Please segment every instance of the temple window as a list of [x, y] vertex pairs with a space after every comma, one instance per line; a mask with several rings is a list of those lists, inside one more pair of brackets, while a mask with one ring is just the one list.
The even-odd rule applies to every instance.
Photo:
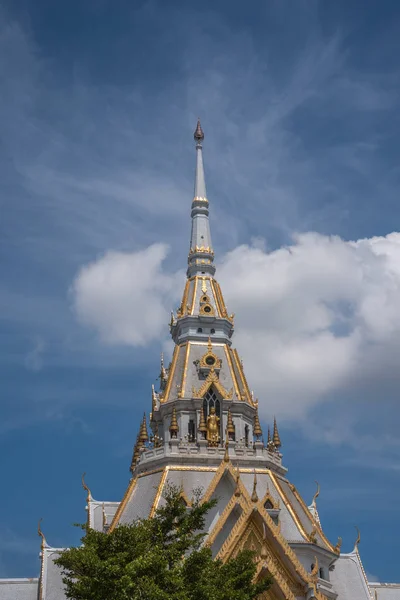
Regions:
[[189, 442], [193, 442], [196, 440], [195, 433], [195, 423], [193, 419], [190, 419], [188, 423], [188, 440]]
[[202, 331], [202, 328], [198, 328], [197, 331], [197, 333], [202, 333], [203, 329]]
[[248, 447], [249, 445], [249, 429], [248, 425], [245, 425], [245, 446]]
[[210, 408], [213, 407], [215, 408], [216, 414], [220, 418], [220, 401], [217, 396], [212, 386], [210, 388], [205, 395], [203, 401], [203, 406], [205, 418], [206, 420], [209, 413]]
[[215, 334], [215, 329], [213, 328], [211, 328], [210, 332], [211, 334]]
[[269, 510], [274, 508], [272, 503], [270, 499], [267, 499], [264, 505], [265, 509]]

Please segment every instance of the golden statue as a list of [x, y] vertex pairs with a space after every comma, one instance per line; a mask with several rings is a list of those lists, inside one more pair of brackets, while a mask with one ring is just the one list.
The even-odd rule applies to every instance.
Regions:
[[220, 440], [219, 427], [220, 421], [219, 417], [215, 413], [215, 408], [211, 407], [209, 415], [207, 419], [207, 433], [206, 438], [210, 446], [217, 446]]

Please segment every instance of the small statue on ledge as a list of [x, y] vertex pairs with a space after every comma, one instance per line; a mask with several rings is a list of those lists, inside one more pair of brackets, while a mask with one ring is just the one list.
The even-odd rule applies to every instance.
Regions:
[[219, 428], [220, 420], [216, 413], [215, 408], [211, 407], [209, 415], [207, 419], [207, 433], [206, 438], [208, 442], [209, 446], [214, 446], [214, 447], [218, 445], [220, 440]]

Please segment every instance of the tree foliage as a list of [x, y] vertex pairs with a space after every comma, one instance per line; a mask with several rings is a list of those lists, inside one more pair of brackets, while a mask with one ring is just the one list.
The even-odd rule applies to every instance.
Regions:
[[246, 550], [224, 563], [213, 559], [210, 548], [203, 546], [205, 517], [216, 501], [201, 502], [200, 493], [196, 492], [191, 507], [187, 508], [182, 500], [179, 489], [170, 486], [165, 495], [165, 505], [158, 509], [154, 517], [150, 519], [137, 521], [130, 525], [120, 525], [109, 533], [99, 532], [82, 525], [85, 534], [82, 540], [82, 546], [65, 550], [55, 562], [63, 570], [63, 580], [68, 598], [74, 600], [251, 600], [256, 598], [271, 585], [269, 577], [258, 583], [253, 582], [256, 570], [254, 553]]

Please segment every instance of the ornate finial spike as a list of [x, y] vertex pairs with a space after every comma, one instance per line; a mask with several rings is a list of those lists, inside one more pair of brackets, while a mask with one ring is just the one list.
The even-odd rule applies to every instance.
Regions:
[[197, 143], [201, 143], [204, 139], [204, 133], [201, 126], [200, 119], [198, 119], [196, 129], [194, 133], [194, 138], [196, 142]]
[[258, 414], [258, 408], [256, 408], [253, 425], [253, 433], [257, 440], [258, 441], [260, 437], [261, 437], [263, 433], [261, 427]]
[[92, 495], [90, 490], [85, 481], [86, 472], [84, 472], [81, 479], [82, 481], [82, 485], [83, 489], [87, 491], [87, 497], [86, 502], [89, 503], [92, 499]]
[[279, 449], [281, 446], [281, 442], [279, 434], [277, 424], [275, 416], [274, 419], [274, 424], [273, 437], [273, 441], [275, 448]]
[[251, 497], [252, 502], [254, 502], [254, 503], [258, 502], [257, 485], [257, 477], [255, 469], [254, 472], [254, 476], [253, 489]]
[[143, 446], [144, 446], [146, 442], [147, 442], [149, 438], [148, 435], [146, 419], [146, 414], [144, 413], [143, 419], [141, 425], [139, 433], [139, 441], [142, 447]]
[[272, 441], [271, 437], [270, 428], [268, 425], [268, 431], [267, 444], [271, 444], [269, 443]]
[[337, 552], [340, 552], [340, 549], [342, 545], [342, 539], [339, 535], [338, 540], [338, 541], [335, 547], [334, 546], [334, 550]]
[[139, 433], [137, 436], [136, 442], [134, 447], [132, 459], [130, 467], [130, 472], [133, 474], [135, 468], [140, 458], [140, 453], [141, 443], [139, 439]]
[[204, 438], [207, 431], [207, 427], [205, 419], [203, 407], [200, 410], [200, 417], [199, 421], [198, 430], [203, 436]]
[[235, 427], [233, 422], [232, 413], [231, 415], [231, 410], [229, 407], [227, 417], [227, 438], [231, 438], [235, 433]]
[[320, 486], [318, 482], [316, 481], [315, 481], [317, 488], [316, 492], [313, 497], [312, 504], [313, 505], [315, 506], [316, 502], [316, 500], [320, 494]]
[[359, 528], [356, 525], [355, 528], [357, 532], [357, 537], [355, 543], [354, 550], [358, 550], [358, 546], [361, 540], [361, 537]]
[[37, 532], [38, 530], [38, 536], [41, 537], [41, 550], [43, 551], [47, 544], [45, 537], [41, 529], [41, 523], [43, 519], [41, 517], [38, 522], [38, 527]]
[[178, 425], [176, 407], [174, 406], [173, 408], [169, 430], [170, 434], [171, 434], [171, 438], [177, 438], [177, 435], [179, 431], [179, 427]]
[[226, 434], [225, 449], [224, 458], [224, 462], [228, 463], [230, 459], [229, 456], [229, 441], [228, 434]]

